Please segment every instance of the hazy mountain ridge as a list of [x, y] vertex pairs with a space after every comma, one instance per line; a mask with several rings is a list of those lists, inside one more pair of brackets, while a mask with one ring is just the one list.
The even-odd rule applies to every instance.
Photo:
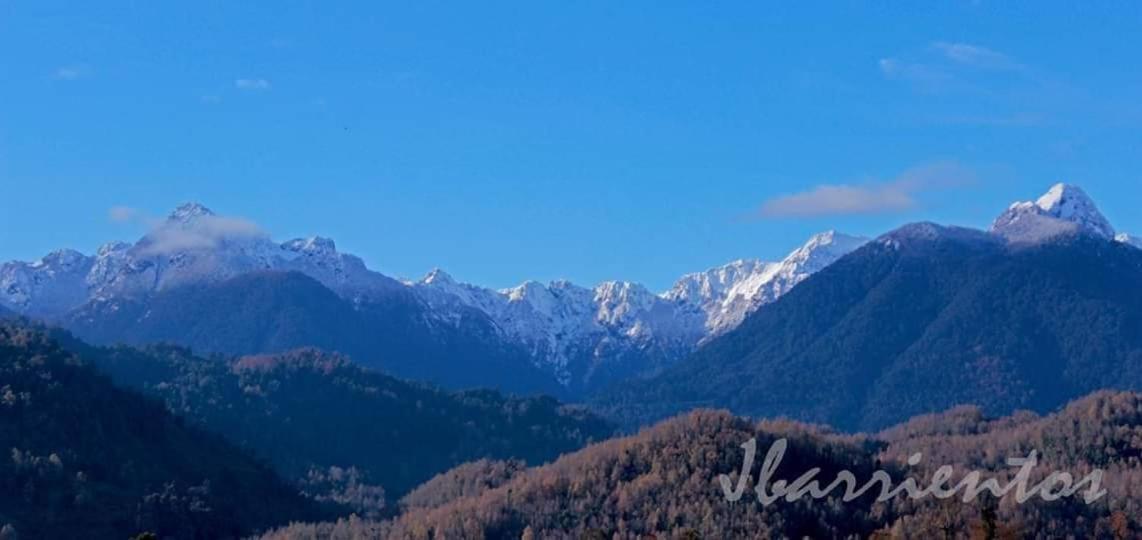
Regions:
[[380, 299], [349, 301], [305, 274], [261, 271], [243, 274], [223, 281], [190, 285], [164, 290], [143, 299], [113, 299], [93, 302], [68, 314], [61, 322], [83, 339], [98, 345], [176, 343], [206, 354], [240, 355], [283, 352], [308, 346], [343, 353], [362, 365], [377, 368], [396, 376], [435, 383], [451, 388], [493, 387], [524, 394], [538, 393], [561, 394], [564, 390], [546, 373], [535, 367], [523, 350], [502, 340], [484, 316], [468, 317], [447, 325], [435, 324], [421, 301], [402, 286]]
[[[405, 313], [399, 326], [406, 332], [431, 339], [481, 342], [484, 353], [472, 355], [467, 361], [522, 355], [573, 394], [628, 377], [654, 374], [692, 351], [700, 342], [735, 326], [749, 313], [781, 295], [804, 278], [865, 241], [831, 232], [816, 236], [781, 262], [741, 261], [681, 278], [672, 289], [658, 295], [633, 282], [611, 281], [587, 289], [562, 280], [544, 286], [532, 281], [501, 292], [456, 282], [439, 269], [416, 282], [400, 282], [366, 268], [360, 258], [338, 252], [332, 240], [315, 236], [276, 243], [251, 223], [216, 215], [201, 204], [189, 203], [179, 207], [134, 244], [109, 243], [91, 257], [70, 250], [58, 251], [31, 263], [11, 262], [0, 265], [0, 304], [25, 315], [61, 322], [95, 343], [173, 341], [212, 352], [235, 354], [279, 351], [300, 346], [318, 346], [365, 356], [397, 356], [393, 349], [361, 347], [362, 336], [347, 336], [344, 328], [316, 334], [293, 324], [296, 336], [282, 330], [269, 337], [266, 320], [282, 320], [281, 314], [262, 311], [263, 320], [241, 320], [226, 316], [225, 328], [219, 328], [219, 314], [203, 313], [202, 303], [224, 312], [234, 306], [197, 297], [234, 289], [233, 283], [270, 272], [302, 274], [319, 282], [359, 313], [377, 309]], [[452, 374], [414, 368], [404, 370], [365, 359], [403, 376], [421, 377], [451, 385]], [[370, 319], [368, 314], [352, 314], [328, 299], [313, 308], [331, 310], [344, 320]], [[532, 386], [508, 385], [509, 390], [548, 390], [544, 384]], [[304, 311], [307, 307], [296, 301], [291, 309]], [[201, 318], [187, 319], [189, 312], [198, 312]], [[322, 295], [310, 292], [301, 295], [315, 298]], [[319, 327], [329, 321], [312, 320]], [[286, 291], [277, 296], [298, 296]], [[477, 368], [466, 364], [461, 371]]]

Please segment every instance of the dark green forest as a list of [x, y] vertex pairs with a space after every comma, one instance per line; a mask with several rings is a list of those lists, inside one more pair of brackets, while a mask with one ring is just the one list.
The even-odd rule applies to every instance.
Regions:
[[1075, 235], [1036, 245], [1012, 245], [981, 231], [917, 223], [886, 235], [805, 280], [781, 299], [750, 316], [739, 328], [715, 340], [656, 378], [622, 383], [594, 399], [595, 407], [627, 425], [637, 426], [696, 407], [727, 408], [737, 414], [759, 417], [786, 416], [848, 430], [877, 430], [917, 415], [968, 403], [980, 405], [988, 414], [1005, 414], [1021, 408], [1045, 413], [1097, 389], [1142, 390], [1142, 249], [1085, 235]]
[[333, 515], [283, 481], [264, 463], [247, 455], [218, 435], [209, 433], [168, 412], [161, 402], [113, 386], [111, 382], [39, 332], [0, 322], [0, 445], [6, 457], [0, 463], [0, 526], [18, 538], [123, 538], [146, 530], [168, 538], [237, 538], [305, 515], [314, 518]]

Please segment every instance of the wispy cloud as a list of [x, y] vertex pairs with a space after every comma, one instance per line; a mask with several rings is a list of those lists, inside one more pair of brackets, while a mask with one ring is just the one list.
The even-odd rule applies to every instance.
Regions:
[[139, 211], [133, 207], [119, 205], [111, 207], [108, 211], [108, 217], [112, 222], [119, 223], [125, 223], [133, 221], [140, 215]]
[[81, 79], [90, 75], [91, 69], [85, 65], [78, 64], [76, 65], [72, 65], [62, 66], [56, 69], [53, 73], [53, 77], [58, 80], [67, 81], [72, 81]]
[[1003, 70], [1022, 69], [1021, 65], [1008, 55], [979, 45], [941, 41], [933, 43], [933, 47], [949, 60], [958, 64], [986, 69]]
[[182, 251], [215, 248], [225, 242], [267, 236], [266, 231], [252, 221], [241, 217], [220, 216], [210, 213], [197, 214], [190, 218], [181, 220], [155, 217], [130, 206], [114, 206], [108, 210], [109, 220], [118, 223], [134, 223], [143, 225], [149, 229], [146, 235], [139, 245], [142, 253], [159, 255]]
[[199, 217], [190, 223], [174, 223], [164, 222], [153, 228], [147, 235], [142, 249], [144, 253], [163, 254], [189, 250], [213, 249], [227, 241], [246, 239], [266, 236], [265, 232], [256, 224], [251, 221], [241, 218], [208, 215]]
[[271, 88], [271, 84], [268, 80], [260, 78], [252, 78], [248, 79], [244, 78], [235, 80], [234, 84], [237, 89], [247, 91], [263, 91]]
[[901, 60], [897, 58], [882, 58], [877, 62], [882, 75], [891, 80], [901, 80], [931, 89], [935, 89], [946, 86], [956, 80], [952, 74], [945, 70], [935, 66]]
[[845, 215], [898, 213], [917, 207], [917, 194], [926, 190], [945, 188], [971, 182], [974, 178], [973, 173], [954, 162], [937, 162], [908, 169], [890, 181], [878, 181], [855, 184], [826, 184], [816, 186], [806, 191], [775, 197], [763, 203], [760, 213], [763, 218], [800, 218]]
[[1002, 72], [1016, 76], [1015, 80], [1022, 79], [1021, 75], [1027, 75], [1029, 70], [1022, 64], [1007, 54], [979, 45], [938, 40], [922, 51], [902, 57], [884, 57], [878, 60], [878, 68], [886, 79], [907, 82], [919, 90], [933, 92], [963, 92], [981, 94], [987, 93], [986, 89], [998, 82], [995, 76]]

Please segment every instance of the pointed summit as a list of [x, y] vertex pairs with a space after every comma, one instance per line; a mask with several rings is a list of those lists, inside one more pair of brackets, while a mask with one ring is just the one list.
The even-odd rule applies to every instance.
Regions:
[[203, 216], [213, 216], [216, 214], [208, 208], [197, 202], [187, 202], [175, 208], [168, 217], [168, 221], [172, 222], [185, 223], [191, 222]]
[[1034, 202], [1025, 201], [1012, 204], [992, 225], [991, 231], [1013, 240], [1028, 241], [1040, 240], [1071, 231], [1083, 232], [1112, 240], [1115, 236], [1115, 230], [1099, 210], [1091, 198], [1080, 187], [1062, 183], [1053, 186]]
[[790, 265], [795, 265], [800, 269], [807, 269], [812, 273], [830, 264], [842, 256], [864, 245], [870, 239], [863, 237], [853, 236], [830, 230], [812, 236], [805, 244], [791, 253], [783, 260], [783, 264]]
[[454, 284], [455, 282], [453, 278], [446, 272], [438, 267], [434, 268], [423, 277], [420, 282], [429, 285], [437, 285]]
[[1097, 233], [1102, 237], [1112, 238], [1116, 235], [1114, 229], [1098, 209], [1096, 205], [1082, 189], [1076, 186], [1060, 183], [1054, 186], [1036, 202], [1037, 206], [1047, 214], [1058, 219], [1074, 222]]

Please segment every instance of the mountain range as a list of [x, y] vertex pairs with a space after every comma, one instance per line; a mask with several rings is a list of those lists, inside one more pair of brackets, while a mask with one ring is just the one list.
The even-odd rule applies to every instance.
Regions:
[[[927, 225], [911, 226], [881, 238], [877, 243], [831, 231], [817, 235], [781, 261], [741, 260], [679, 278], [671, 289], [657, 293], [631, 281], [608, 281], [589, 288], [561, 280], [545, 284], [532, 281], [500, 291], [459, 282], [438, 268], [418, 280], [397, 280], [367, 268], [360, 258], [339, 252], [333, 240], [315, 237], [276, 242], [256, 226], [242, 220], [219, 216], [200, 204], [181, 205], [134, 243], [109, 243], [90, 256], [67, 250], [55, 251], [34, 262], [10, 262], [0, 265], [0, 308], [58, 324], [95, 344], [172, 342], [209, 354], [244, 355], [313, 347], [345, 353], [358, 362], [400, 376], [455, 388], [492, 387], [519, 393], [546, 393], [575, 400], [599, 392], [617, 382], [658, 376], [693, 354], [703, 358], [711, 345], [736, 334], [738, 329], [806, 280], [854, 252], [879, 250], [888, 242], [914, 243], [935, 237], [969, 239], [971, 231]], [[982, 245], [991, 242], [1014, 254], [1021, 246], [1038, 246], [1078, 234], [1121, 246], [1137, 246], [1136, 238], [1116, 232], [1089, 197], [1077, 187], [1059, 183], [1037, 200], [1012, 204], [987, 231], [973, 235]], [[785, 339], [774, 329], [753, 330], [754, 338], [776, 344]], [[833, 297], [818, 297], [799, 309], [825, 311]]]
[[[1133, 237], [1117, 232], [1081, 188], [1059, 184], [1036, 200], [1009, 205], [987, 231], [915, 222], [868, 241], [831, 232], [819, 235], [778, 263], [744, 260], [684, 277], [663, 293], [621, 280], [584, 288], [564, 281], [494, 290], [457, 282], [438, 269], [418, 281], [389, 279], [321, 237], [277, 242], [246, 222], [216, 215], [200, 205], [183, 205], [134, 244], [109, 244], [92, 256], [61, 250], [34, 262], [0, 265], [0, 319], [0, 339], [0, 444], [12, 453], [0, 465], [0, 537], [124, 537], [146, 531], [173, 538], [242, 537], [291, 522], [267, 538], [420, 538], [437, 537], [588, 538], [776, 536], [931, 537], [963, 530], [981, 537], [1015, 537], [1042, 530], [1058, 536], [1131, 538], [1139, 531], [1139, 478], [1142, 372], [1142, 251]], [[1044, 458], [1035, 475], [1060, 467], [1075, 473], [1106, 468], [1106, 504], [953, 505], [935, 502], [792, 503], [768, 509], [723, 501], [714, 478], [737, 471], [743, 441], [756, 437], [764, 446], [782, 436], [790, 441], [789, 470], [852, 471], [928, 477], [940, 463], [1010, 475], [1004, 459], [1037, 449]], [[512, 397], [493, 390], [449, 390], [397, 376], [458, 388], [486, 386], [585, 398], [590, 408], [567, 406], [548, 396]], [[620, 439], [600, 413], [642, 431]], [[919, 466], [903, 460], [916, 451], [931, 458]]]
[[61, 324], [94, 343], [148, 343], [167, 340], [208, 352], [247, 354], [314, 346], [340, 351], [398, 375], [458, 387], [490, 385], [514, 391], [535, 391], [576, 395], [626, 377], [651, 375], [693, 351], [698, 345], [735, 327], [748, 315], [867, 240], [829, 231], [816, 236], [780, 262], [742, 260], [680, 278], [670, 290], [657, 294], [634, 282], [612, 280], [588, 289], [563, 280], [545, 284], [530, 282], [502, 291], [457, 282], [439, 268], [417, 281], [399, 281], [368, 269], [360, 258], [339, 252], [332, 240], [315, 236], [277, 243], [256, 227], [241, 220], [219, 216], [202, 205], [183, 204], [134, 244], [109, 242], [90, 257], [71, 250], [55, 251], [34, 262], [8, 262], [0, 266], [0, 308]]
[[969, 402], [994, 415], [1023, 409], [1047, 412], [1085, 393], [1104, 388], [1142, 390], [1142, 250], [1117, 240], [1115, 232], [1088, 197], [1077, 187], [1057, 185], [1035, 203], [1015, 203], [986, 231], [922, 223], [905, 226], [876, 239], [814, 275], [737, 327], [652, 379], [626, 382], [598, 397], [597, 406], [635, 426], [697, 406], [725, 407], [739, 414], [768, 417], [786, 416], [852, 430], [877, 429], [912, 416]]

